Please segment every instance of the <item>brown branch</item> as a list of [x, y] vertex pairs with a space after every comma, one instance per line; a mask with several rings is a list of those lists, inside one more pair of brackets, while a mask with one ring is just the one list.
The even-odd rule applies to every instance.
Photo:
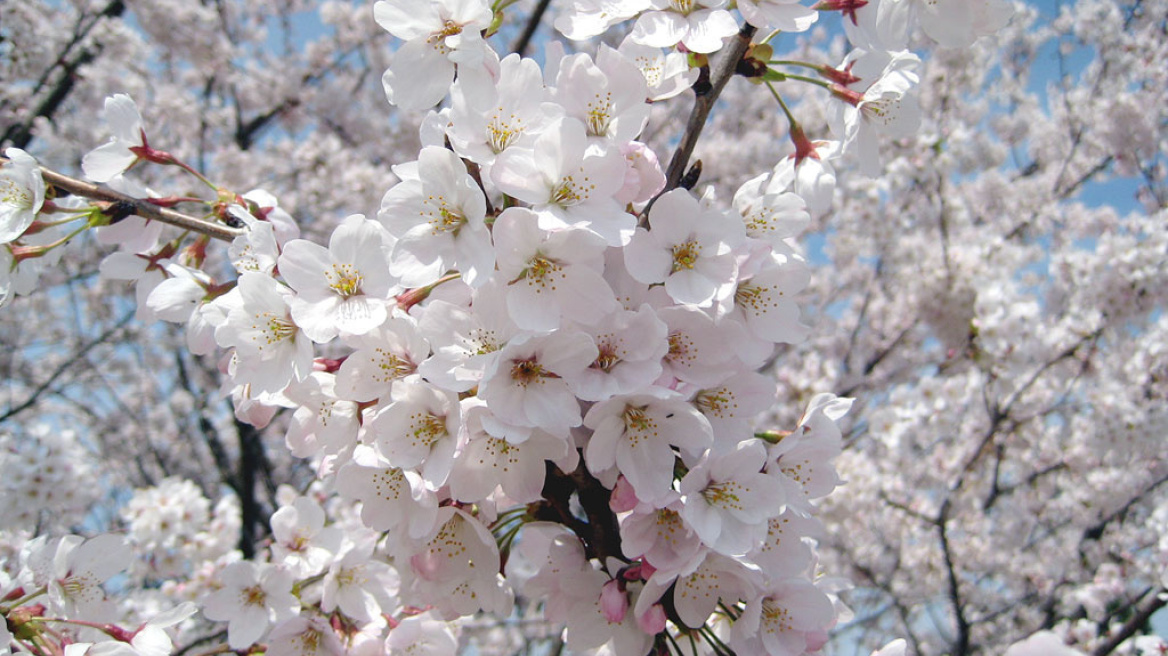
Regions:
[[[230, 241], [243, 234], [243, 230], [208, 221], [155, 205], [145, 200], [134, 198], [100, 186], [61, 174], [41, 166], [41, 172], [45, 182], [70, 194], [108, 203], [117, 203], [130, 210], [129, 213], [150, 220], [157, 221], [202, 234], [224, 241]], [[8, 162], [5, 158], [0, 158], [0, 164]]]
[[710, 77], [710, 88], [707, 93], [697, 95], [681, 141], [670, 162], [667, 172], [667, 181], [662, 193], [678, 187], [710, 112], [730, 78], [735, 75], [738, 64], [746, 52], [756, 31], [755, 27], [745, 24], [734, 38], [731, 44], [722, 50], [723, 54]]

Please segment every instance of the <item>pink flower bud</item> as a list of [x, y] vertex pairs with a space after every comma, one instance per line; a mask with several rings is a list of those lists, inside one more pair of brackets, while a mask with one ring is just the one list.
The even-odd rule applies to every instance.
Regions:
[[636, 507], [639, 501], [632, 486], [623, 475], [618, 478], [609, 502], [610, 508], [615, 513], [631, 511]]
[[603, 586], [600, 598], [601, 609], [607, 620], [614, 623], [622, 621], [628, 609], [628, 599], [626, 593], [621, 589], [619, 580], [611, 580]]

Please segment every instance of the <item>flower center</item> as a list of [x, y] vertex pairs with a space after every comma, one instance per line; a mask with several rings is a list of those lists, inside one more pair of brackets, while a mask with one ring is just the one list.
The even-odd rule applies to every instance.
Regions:
[[556, 291], [557, 278], [563, 278], [563, 267], [557, 262], [541, 254], [537, 254], [528, 261], [527, 266], [510, 285], [522, 280], [526, 280], [529, 286], [536, 287], [537, 293], [545, 290]]
[[432, 234], [437, 235], [447, 233], [457, 236], [460, 230], [467, 222], [466, 217], [456, 209], [451, 208], [444, 197], [429, 195], [426, 201], [426, 205], [437, 205], [436, 210], [430, 212], [430, 218], [429, 222], [432, 227]]
[[447, 37], [458, 35], [462, 32], [463, 26], [450, 20], [446, 20], [441, 30], [433, 32], [427, 38], [426, 42], [438, 52], [444, 55], [448, 54], [454, 49], [446, 44]]
[[251, 606], [264, 608], [266, 600], [266, 593], [258, 584], [241, 590], [242, 601], [245, 606]]
[[332, 264], [332, 272], [326, 272], [326, 276], [330, 287], [342, 297], [347, 298], [354, 296], [360, 293], [360, 288], [363, 277], [353, 264]]
[[444, 417], [426, 414], [417, 413], [412, 418], [412, 433], [416, 443], [420, 443], [426, 446], [431, 446], [441, 438], [448, 434]]
[[764, 601], [763, 604], [762, 615], [768, 630], [772, 633], [785, 633], [792, 629], [791, 619], [789, 610], [783, 607]]
[[514, 143], [524, 132], [522, 120], [512, 113], [507, 121], [502, 120], [501, 115], [496, 113], [487, 127], [488, 144], [494, 153], [498, 154]]
[[605, 341], [598, 344], [599, 353], [598, 356], [591, 366], [591, 368], [598, 369], [608, 373], [621, 361], [621, 357], [618, 352], [617, 346], [609, 342]]
[[691, 337], [681, 332], [674, 332], [669, 334], [668, 339], [669, 348], [666, 357], [667, 360], [677, 363], [687, 365], [695, 359], [697, 355], [697, 351]]
[[514, 381], [522, 387], [526, 387], [533, 382], [542, 382], [542, 378], [546, 376], [547, 374], [541, 365], [533, 358], [521, 360], [514, 360], [511, 369], [511, 376]]
[[[584, 178], [583, 184], [577, 185], [573, 175], [568, 175], [563, 178], [559, 184], [552, 192], [549, 202], [564, 208], [576, 205], [588, 199], [589, 185], [590, 182], [588, 177]], [[593, 190], [595, 185], [590, 185]]]
[[[756, 314], [766, 313], [770, 309], [777, 305], [777, 301], [772, 300], [769, 296], [770, 288], [753, 285], [747, 282], [742, 284], [736, 289], [734, 297], [736, 305], [745, 309], [749, 308]], [[782, 292], [778, 292], [778, 296], [782, 296]]]
[[711, 505], [716, 505], [724, 508], [740, 510], [743, 508], [739, 493], [739, 485], [731, 480], [726, 482], [714, 483], [706, 487], [701, 493], [702, 497]]
[[587, 106], [588, 110], [586, 122], [588, 130], [588, 134], [592, 136], [606, 136], [608, 132], [612, 117], [612, 93], [606, 92], [603, 97], [598, 94], [593, 101], [590, 101]]
[[5, 205], [13, 206], [19, 209], [31, 209], [33, 204], [33, 199], [28, 190], [14, 181], [6, 178], [0, 177], [0, 204]]
[[691, 239], [681, 244], [675, 245], [672, 248], [673, 261], [672, 272], [674, 273], [684, 270], [692, 270], [694, 267], [701, 253], [701, 248], [695, 239]]
[[402, 358], [387, 349], [378, 347], [375, 351], [380, 358], [376, 365], [381, 374], [377, 379], [385, 384], [412, 374], [416, 371], [416, 365], [407, 359]]
[[[262, 333], [264, 342], [268, 345], [293, 339], [297, 329], [295, 325], [285, 317], [278, 316], [270, 312], [262, 312], [255, 315], [256, 323], [252, 324], [252, 330], [258, 330]], [[264, 345], [260, 345], [260, 351]]]
[[694, 405], [704, 414], [720, 417], [737, 405], [733, 403], [733, 396], [724, 388], [702, 390], [694, 397]]

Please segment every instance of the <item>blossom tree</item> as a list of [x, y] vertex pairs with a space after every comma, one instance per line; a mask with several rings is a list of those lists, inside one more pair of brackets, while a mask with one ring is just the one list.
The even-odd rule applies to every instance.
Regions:
[[[84, 3], [59, 11], [31, 3], [1, 8], [9, 54], [0, 109], [8, 122], [0, 179], [0, 279], [10, 375], [1, 466], [12, 503], [0, 517], [0, 651], [43, 654], [452, 654], [464, 647], [481, 653], [798, 654], [854, 648], [881, 654], [1153, 652], [1164, 647], [1147, 622], [1164, 601], [1165, 529], [1161, 421], [1164, 130], [1162, 7], [1088, 0], [1038, 28], [1033, 10], [993, 1], [676, 2], [383, 0], [374, 4]], [[1046, 89], [1060, 103], [1036, 101], [1031, 63], [1053, 41], [1068, 68], [1079, 45], [1099, 55]], [[1108, 177], [1137, 180], [1138, 202], [1127, 216], [1081, 201]], [[809, 257], [798, 236], [809, 224], [826, 235], [824, 253]], [[573, 45], [533, 37], [552, 23]]]

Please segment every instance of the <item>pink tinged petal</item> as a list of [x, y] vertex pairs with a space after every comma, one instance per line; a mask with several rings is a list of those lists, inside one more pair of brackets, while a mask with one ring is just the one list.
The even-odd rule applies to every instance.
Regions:
[[628, 596], [620, 587], [620, 582], [616, 580], [609, 580], [602, 588], [600, 599], [601, 612], [609, 622], [618, 623], [623, 620], [628, 609]]
[[300, 328], [308, 338], [317, 343], [327, 343], [338, 335], [337, 318], [339, 307], [346, 301], [339, 296], [331, 295], [316, 301], [309, 301], [299, 297], [291, 298], [290, 312], [293, 320]]
[[548, 202], [551, 190], [551, 182], [546, 179], [543, 171], [535, 159], [533, 150], [514, 147], [500, 153], [491, 169], [491, 177], [496, 186], [504, 193], [529, 203], [538, 204]]
[[682, 514], [688, 524], [705, 544], [710, 546], [717, 545], [722, 532], [722, 514], [698, 494], [696, 498], [687, 499], [687, 503], [682, 510]]
[[543, 351], [541, 361], [548, 370], [563, 378], [571, 378], [592, 364], [600, 352], [590, 336], [582, 332], [559, 332], [548, 336], [542, 347]]
[[631, 240], [624, 250], [625, 265], [630, 275], [639, 282], [646, 284], [662, 282], [669, 276], [672, 263], [672, 257], [668, 248], [660, 244], [646, 230], [638, 228]]
[[362, 296], [357, 296], [342, 301], [336, 308], [334, 317], [336, 327], [340, 332], [355, 335], [365, 334], [373, 330], [385, 322], [388, 317], [387, 303], [379, 299]]
[[579, 403], [576, 398], [562, 381], [548, 380], [543, 385], [543, 389], [525, 394], [523, 404], [525, 415], [532, 425], [551, 431], [561, 431], [565, 428], [579, 426], [581, 422]]
[[543, 286], [528, 280], [521, 280], [509, 287], [507, 295], [507, 307], [511, 317], [521, 329], [539, 332], [548, 332], [559, 328], [561, 320], [561, 308], [554, 299], [548, 297]]
[[636, 495], [635, 491], [624, 476], [620, 476], [617, 481], [610, 499], [609, 506], [612, 511], [618, 513], [630, 511], [634, 509], [640, 502]]
[[585, 460], [590, 472], [597, 474], [612, 467], [616, 464], [617, 448], [624, 430], [624, 424], [619, 415], [609, 415], [593, 423], [591, 409], [586, 419], [586, 424], [593, 429], [593, 433], [585, 448]]
[[642, 631], [649, 635], [655, 635], [665, 630], [667, 617], [662, 605], [657, 603], [650, 606], [648, 610], [636, 618], [638, 626]]
[[146, 259], [130, 253], [120, 252], [115, 252], [104, 258], [99, 267], [101, 276], [108, 279], [121, 280], [137, 280], [145, 274], [148, 263]]
[[119, 535], [109, 534], [102, 534], [87, 541], [72, 552], [70, 556], [70, 571], [74, 573], [82, 573], [100, 583], [127, 569], [131, 564], [133, 557], [125, 538]]
[[670, 297], [679, 303], [701, 307], [709, 305], [715, 298], [719, 289], [719, 283], [695, 270], [681, 270], [669, 276], [665, 281], [665, 288]]
[[400, 39], [409, 40], [427, 36], [443, 23], [438, 11], [439, 4], [432, 2], [418, 2], [410, 0], [381, 0], [374, 5], [374, 19], [381, 27]]
[[[720, 590], [718, 573], [703, 564], [698, 571], [690, 575], [679, 577], [673, 592], [674, 605], [681, 620], [689, 627], [701, 627], [717, 605]], [[707, 556], [705, 563], [709, 563], [711, 556]]]
[[674, 464], [675, 456], [663, 437], [638, 436], [632, 440], [627, 436], [617, 444], [616, 457], [618, 467], [634, 486], [637, 496], [652, 504], [670, 491], [673, 479]]

